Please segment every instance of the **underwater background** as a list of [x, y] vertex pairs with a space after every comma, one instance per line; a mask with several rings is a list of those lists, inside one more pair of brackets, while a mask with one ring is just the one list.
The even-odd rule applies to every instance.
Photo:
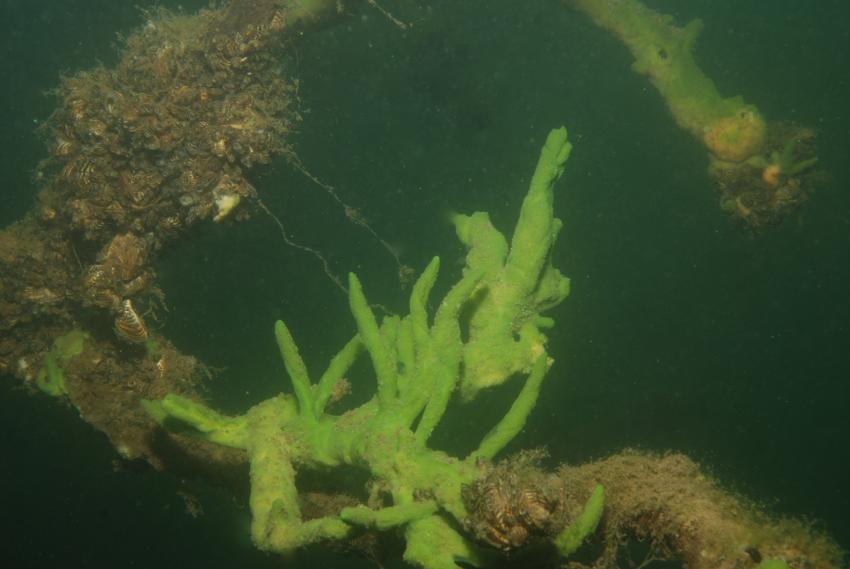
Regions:
[[[554, 0], [383, 0], [382, 6], [414, 27], [403, 32], [368, 5], [343, 22], [302, 39], [288, 56], [290, 73], [300, 81], [302, 124], [292, 140], [305, 167], [363, 212], [377, 232], [401, 252], [403, 262], [421, 270], [433, 254], [443, 258], [442, 291], [459, 276], [464, 252], [445, 218], [446, 211], [489, 211], [499, 229], [511, 229], [543, 140], [551, 128], [565, 124], [575, 147], [556, 194], [556, 213], [565, 223], [553, 261], [572, 281], [571, 297], [551, 313], [550, 351], [555, 359], [532, 419], [508, 450], [546, 446], [554, 463], [587, 461], [626, 447], [687, 452], [733, 489], [782, 514], [810, 517], [850, 548], [850, 183], [850, 4], [836, 0], [646, 2], [682, 23], [700, 16], [706, 23], [696, 51], [699, 63], [724, 95], [742, 94], [768, 117], [793, 120], [818, 129], [820, 166], [830, 175], [800, 212], [756, 238], [729, 223], [706, 174], [705, 152], [673, 119], [652, 85], [629, 69], [631, 56], [615, 38]], [[0, 380], [0, 509], [3, 513], [0, 563], [8, 567], [371, 567], [372, 563], [321, 547], [305, 550], [286, 562], [254, 550], [248, 534], [249, 512], [215, 487], [198, 492], [205, 514], [195, 519], [186, 512], [182, 482], [169, 474], [115, 468], [116, 452], [69, 407], [24, 392], [10, 376]], [[320, 368], [355, 330], [345, 300], [313, 257], [285, 245], [274, 221], [259, 211], [247, 223], [206, 224], [167, 252], [157, 268], [170, 311], [161, 331], [181, 349], [219, 370], [208, 386], [213, 407], [235, 413], [288, 387], [272, 334], [274, 319], [285, 318], [311, 368]], [[0, 92], [0, 227], [19, 219], [32, 207], [36, 186], [29, 177], [46, 150], [34, 131], [56, 105], [48, 92], [65, 73], [116, 61], [115, 35], [143, 24], [145, 0], [2, 0], [2, 85]], [[326, 253], [336, 274], [357, 271], [371, 301], [404, 311], [406, 292], [399, 287], [394, 260], [369, 235], [350, 221], [323, 189], [281, 159], [252, 178], [262, 198], [297, 240]], [[457, 454], [470, 451], [520, 387], [514, 382], [471, 405], [453, 407], [431, 444]], [[369, 397], [375, 382], [365, 365], [353, 379], [355, 403]], [[207, 2], [157, 2], [157, 6], [194, 11]], [[401, 567], [396, 554], [384, 565]]]

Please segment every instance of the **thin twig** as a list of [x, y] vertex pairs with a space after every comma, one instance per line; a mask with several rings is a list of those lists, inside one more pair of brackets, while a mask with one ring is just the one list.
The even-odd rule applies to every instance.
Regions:
[[282, 222], [264, 203], [257, 195], [256, 199], [257, 203], [273, 220], [279, 228], [282, 237], [285, 243], [289, 246], [306, 252], [312, 255], [322, 263], [324, 272], [333, 283], [347, 296], [349, 291], [344, 285], [341, 279], [331, 270], [330, 265], [326, 258], [317, 250], [305, 245], [293, 241], [288, 235]]
[[339, 204], [347, 218], [353, 223], [366, 230], [391, 256], [394, 260], [398, 268], [398, 277], [401, 284], [408, 284], [413, 272], [412, 268], [402, 263], [400, 257], [394, 248], [376, 232], [359, 210], [343, 201], [336, 190], [330, 185], [322, 181], [312, 174], [297, 157], [292, 159], [293, 165], [306, 177], [320, 187]]
[[395, 25], [402, 30], [407, 30], [412, 26], [394, 17], [390, 12], [385, 9], [375, 0], [367, 0], [369, 4], [380, 12], [389, 20]]

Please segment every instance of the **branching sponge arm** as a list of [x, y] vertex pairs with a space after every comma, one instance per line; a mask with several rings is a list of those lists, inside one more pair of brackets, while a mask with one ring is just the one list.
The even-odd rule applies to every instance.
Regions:
[[541, 312], [560, 303], [569, 293], [569, 280], [551, 266], [549, 259], [561, 222], [554, 217], [553, 204], [554, 185], [562, 174], [572, 148], [565, 128], [561, 127], [550, 132], [543, 147], [508, 250], [507, 242], [499, 231], [494, 228], [486, 214], [479, 212], [469, 216], [455, 215], [453, 219], [459, 237], [469, 249], [467, 256], [467, 271], [482, 270], [484, 274], [472, 308], [469, 326], [469, 339], [464, 348], [464, 371], [461, 381], [461, 396], [468, 401], [482, 389], [501, 384], [514, 374], [529, 374], [536, 359], [545, 352], [546, 338], [540, 330]]
[[278, 320], [275, 324], [275, 335], [278, 346], [287, 371], [290, 377], [299, 406], [299, 414], [308, 419], [314, 419], [314, 404], [310, 381], [306, 367], [291, 334], [286, 326], [282, 321]]
[[434, 257], [414, 285], [409, 304], [410, 314], [409, 318], [412, 328], [413, 338], [417, 350], [423, 350], [428, 343], [430, 331], [427, 309], [428, 300], [438, 274], [440, 263], [439, 257]]
[[140, 405], [158, 422], [166, 426], [170, 422], [180, 423], [193, 429], [200, 437], [215, 443], [235, 448], [245, 449], [247, 442], [246, 421], [244, 416], [236, 417], [227, 417], [199, 403], [175, 394], [168, 394], [161, 400], [142, 400]]
[[564, 557], [570, 556], [580, 547], [584, 540], [595, 531], [601, 519], [604, 507], [605, 493], [602, 485], [597, 485], [589, 497], [581, 514], [555, 538], [555, 545], [559, 553]]
[[539, 357], [535, 364], [520, 393], [505, 416], [500, 421], [484, 438], [477, 451], [473, 452], [474, 457], [492, 458], [500, 451], [522, 430], [528, 417], [535, 406], [540, 390], [541, 385], [547, 369], [547, 356], [544, 354]]
[[377, 323], [363, 292], [360, 280], [351, 272], [349, 278], [349, 301], [351, 311], [356, 321], [359, 335], [371, 358], [377, 378], [378, 388], [378, 401], [382, 408], [387, 408], [395, 401], [397, 388], [396, 373], [388, 347], [385, 343]]
[[[754, 105], [746, 103], [741, 96], [723, 97], [711, 78], [700, 68], [694, 53], [694, 45], [702, 27], [702, 20], [694, 20], [682, 27], [676, 25], [672, 17], [652, 10], [640, 0], [565, 0], [571, 5], [618, 38], [634, 56], [633, 70], [647, 77], [662, 96], [677, 124], [691, 133], [708, 151], [709, 175], [719, 193], [721, 208], [735, 219], [756, 232], [769, 225], [773, 225], [806, 201], [818, 178], [810, 169], [817, 163], [814, 130], [790, 122], [768, 122]], [[783, 157], [783, 147], [790, 151]]]
[[[562, 127], [550, 132], [542, 150], [527, 194], [523, 202], [519, 218], [511, 243], [510, 253], [506, 265], [506, 271], [519, 282], [524, 281], [521, 289], [525, 294], [536, 287], [553, 242], [561, 223], [553, 216], [553, 187], [564, 171], [565, 164], [573, 147], [568, 141], [566, 128]], [[541, 244], [549, 245], [542, 248]]]
[[459, 313], [483, 276], [483, 271], [468, 271], [461, 281], [454, 286], [445, 297], [437, 313], [429, 342], [428, 355], [429, 379], [431, 383], [429, 387], [430, 397], [423, 413], [415, 434], [418, 441], [424, 445], [436, 426], [442, 418], [458, 380], [462, 354], [462, 344], [460, 327], [458, 321]]
[[331, 361], [327, 369], [320, 379], [316, 387], [314, 401], [315, 417], [321, 417], [338, 381], [340, 381], [354, 362], [362, 350], [363, 346], [359, 336], [354, 336], [340, 351]]
[[[292, 443], [292, 415], [286, 412], [288, 405], [286, 398], [277, 397], [267, 400], [253, 407], [245, 416], [247, 436], [247, 448], [250, 459], [250, 475], [251, 485], [250, 504], [252, 516], [251, 532], [254, 543], [264, 551], [285, 552], [325, 539], [341, 539], [349, 532], [349, 526], [335, 517], [325, 517], [304, 522], [301, 517], [295, 480], [294, 463], [304, 451]], [[304, 415], [299, 414], [300, 421], [305, 421]]]
[[427, 500], [396, 506], [392, 506], [376, 510], [364, 506], [360, 506], [344, 508], [340, 514], [340, 518], [348, 523], [368, 528], [374, 528], [382, 531], [402, 526], [435, 513], [439, 509], [435, 501]]
[[[699, 67], [693, 55], [694, 44], [703, 24], [699, 19], [682, 28], [673, 25], [671, 17], [651, 10], [638, 0], [569, 0], [570, 4], [586, 14], [598, 25], [616, 35], [631, 52], [635, 60], [632, 67], [637, 72], [647, 76], [665, 100], [677, 123], [705, 143], [709, 150], [721, 159], [739, 162], [761, 152], [764, 139], [764, 122], [754, 107], [746, 105], [740, 97], [723, 98], [714, 83]], [[713, 129], [722, 127], [715, 136], [709, 135]]]

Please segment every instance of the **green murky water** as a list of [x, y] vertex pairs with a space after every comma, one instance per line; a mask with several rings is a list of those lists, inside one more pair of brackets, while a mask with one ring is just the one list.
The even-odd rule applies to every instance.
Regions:
[[[462, 251], [443, 215], [448, 210], [488, 210], [501, 228], [511, 228], [541, 143], [549, 129], [565, 123], [576, 146], [556, 198], [556, 210], [565, 223], [554, 263], [573, 280], [570, 298], [556, 310], [550, 350], [556, 361], [532, 420], [512, 448], [546, 446], [558, 461], [584, 461], [628, 446], [685, 451], [709, 466], [724, 482], [784, 513], [816, 517], [845, 547], [849, 547], [850, 357], [850, 160], [849, 5], [838, 1], [648, 1], [683, 21], [700, 16], [707, 23], [698, 48], [699, 61], [724, 94], [742, 93], [769, 117], [792, 119], [819, 129], [820, 163], [831, 175], [800, 213], [756, 240], [737, 231], [718, 209], [701, 147], [675, 125], [661, 99], [646, 81], [629, 70], [630, 55], [613, 38], [555, 1], [384, 0], [383, 6], [415, 26], [403, 33], [374, 10], [363, 9], [344, 23], [311, 36], [296, 48], [290, 67], [300, 80], [304, 122], [294, 142], [306, 167], [361, 210], [410, 265], [421, 268], [434, 253], [444, 258], [443, 287], [459, 274]], [[176, 480], [163, 474], [112, 472], [114, 452], [103, 437], [62, 407], [15, 389], [9, 377], [0, 396], [0, 507], [4, 513], [0, 557], [13, 560], [9, 567], [273, 567], [281, 563], [254, 550], [248, 538], [248, 514], [212, 488], [205, 497], [206, 516], [196, 520], [186, 516]], [[309, 363], [318, 368], [354, 330], [344, 300], [313, 258], [285, 246], [270, 218], [258, 214], [249, 223], [203, 227], [167, 254], [158, 268], [171, 311], [163, 331], [182, 349], [224, 370], [210, 388], [217, 406], [235, 412], [286, 387], [271, 332], [274, 319], [286, 318]], [[134, 2], [3, 0], [0, 121], [0, 225], [20, 218], [34, 201], [30, 173], [45, 151], [33, 131], [54, 106], [48, 94], [61, 73], [114, 61], [113, 36], [143, 22]], [[282, 161], [254, 177], [262, 197], [300, 241], [325, 251], [335, 272], [357, 271], [373, 301], [404, 309], [393, 261], [369, 235], [350, 222], [321, 189]], [[459, 453], [476, 443], [512, 395], [510, 387], [472, 407], [454, 407], [433, 443]], [[351, 567], [369, 564], [323, 550], [298, 553], [292, 567]], [[182, 2], [187, 11], [204, 3]]]

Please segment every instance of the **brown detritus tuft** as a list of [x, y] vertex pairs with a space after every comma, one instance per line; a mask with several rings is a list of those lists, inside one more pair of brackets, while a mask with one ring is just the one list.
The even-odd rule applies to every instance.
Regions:
[[573, 492], [588, 492], [597, 484], [603, 484], [606, 492], [605, 514], [602, 521], [603, 549], [597, 562], [600, 566], [614, 566], [623, 552], [623, 544], [632, 539], [648, 544], [651, 558], [661, 560], [677, 560], [690, 569], [735, 569], [752, 566], [758, 557], [764, 559], [783, 558], [792, 569], [831, 569], [842, 566], [842, 552], [835, 542], [802, 521], [774, 517], [759, 506], [725, 489], [708, 475], [692, 460], [681, 454], [656, 455], [627, 450], [610, 457], [580, 466], [562, 466], [558, 473], [566, 488]]
[[815, 168], [807, 168], [798, 172], [787, 172], [781, 164], [773, 162], [773, 157], [785, 152], [789, 142], [793, 147], [792, 160], [802, 163], [815, 157], [815, 131], [790, 123], [769, 123], [764, 153], [741, 163], [714, 162], [708, 171], [720, 196], [721, 207], [737, 224], [756, 235], [769, 226], [777, 224], [800, 207], [823, 179], [824, 174]]

